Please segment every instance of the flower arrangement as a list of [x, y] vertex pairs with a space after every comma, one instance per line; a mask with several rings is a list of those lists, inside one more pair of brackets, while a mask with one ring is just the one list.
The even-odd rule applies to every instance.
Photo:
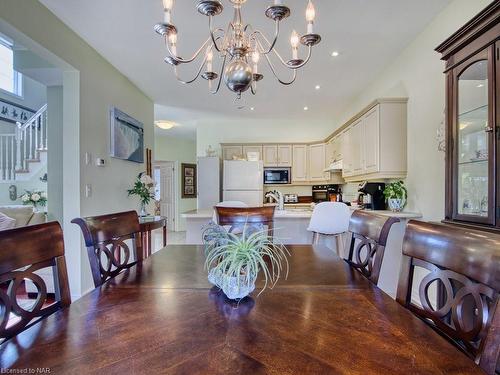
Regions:
[[31, 191], [25, 190], [25, 193], [19, 197], [24, 205], [32, 205], [35, 209], [39, 206], [44, 207], [47, 203], [47, 196], [46, 192], [42, 191]]
[[393, 211], [399, 212], [405, 207], [407, 198], [407, 190], [405, 186], [403, 181], [397, 181], [386, 185], [383, 193], [389, 205], [389, 208]]
[[261, 270], [264, 280], [264, 286], [259, 295], [269, 286], [272, 289], [286, 268], [285, 277], [288, 278], [289, 264], [287, 258], [290, 254], [284, 245], [278, 243], [270, 237], [267, 230], [256, 229], [244, 224], [242, 232], [237, 234], [229, 232], [223, 227], [210, 223], [203, 233], [206, 259], [205, 267], [209, 273], [209, 281], [221, 289], [229, 299], [242, 299], [251, 293], [255, 288], [255, 282], [258, 274]]
[[127, 190], [129, 196], [135, 195], [139, 197], [141, 205], [141, 216], [146, 216], [147, 214], [145, 211], [145, 206], [149, 204], [152, 199], [154, 199], [154, 191], [155, 181], [149, 176], [144, 172], [139, 174], [135, 181], [132, 189]]

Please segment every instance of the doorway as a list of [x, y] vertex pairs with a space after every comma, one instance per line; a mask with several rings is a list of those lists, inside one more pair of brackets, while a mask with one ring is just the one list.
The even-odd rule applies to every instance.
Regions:
[[167, 218], [167, 226], [169, 231], [176, 231], [176, 213], [177, 209], [176, 204], [176, 172], [175, 174], [176, 166], [176, 162], [166, 161], [168, 162], [155, 162], [154, 167], [153, 177], [155, 181], [155, 199], [160, 201], [160, 213]]

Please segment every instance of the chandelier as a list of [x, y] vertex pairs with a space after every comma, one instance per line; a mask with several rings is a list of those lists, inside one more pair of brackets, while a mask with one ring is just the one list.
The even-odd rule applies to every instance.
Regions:
[[[270, 40], [262, 32], [243, 22], [241, 9], [246, 0], [229, 0], [234, 9], [234, 16], [226, 29], [213, 27], [213, 18], [223, 11], [222, 1], [216, 0], [198, 0], [196, 7], [199, 13], [208, 17], [208, 25], [209, 37], [191, 57], [183, 58], [177, 55], [178, 29], [172, 22], [172, 11], [175, 0], [163, 0], [164, 14], [164, 22], [155, 25], [154, 30], [164, 38], [168, 54], [164, 61], [173, 66], [176, 78], [183, 84], [191, 84], [200, 77], [208, 81], [209, 90], [214, 95], [220, 90], [222, 79], [230, 91], [237, 93], [237, 99], [241, 99], [241, 94], [250, 89], [255, 96], [257, 89], [257, 83], [265, 77], [259, 71], [259, 63], [263, 55], [271, 71], [280, 84], [290, 85], [296, 80], [297, 70], [305, 66], [311, 58], [312, 47], [321, 42], [321, 37], [314, 32], [315, 9], [311, 0], [309, 0], [306, 9], [307, 33], [301, 36], [294, 30], [290, 38], [291, 48], [291, 59], [286, 60], [277, 52], [275, 47], [280, 33], [280, 22], [291, 15], [291, 9], [283, 4], [283, 0], [274, 0], [274, 4], [266, 8], [265, 15], [275, 23], [274, 37]], [[194, 62], [200, 56], [201, 62], [193, 79], [185, 80], [179, 77], [178, 66]], [[273, 53], [279, 62], [293, 72], [291, 79], [287, 80], [279, 78], [275, 67], [270, 57]], [[298, 56], [299, 43], [307, 47], [307, 56], [303, 59]], [[218, 72], [214, 71], [214, 56], [219, 57], [221, 62]]]

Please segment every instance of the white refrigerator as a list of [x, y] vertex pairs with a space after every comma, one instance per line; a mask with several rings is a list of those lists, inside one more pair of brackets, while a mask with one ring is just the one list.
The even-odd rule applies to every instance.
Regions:
[[223, 201], [240, 201], [245, 203], [251, 207], [259, 207], [263, 205], [263, 161], [224, 161], [223, 174]]

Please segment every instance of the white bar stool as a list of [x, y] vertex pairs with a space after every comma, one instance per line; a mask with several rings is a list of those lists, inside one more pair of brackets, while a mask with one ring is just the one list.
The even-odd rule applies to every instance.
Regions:
[[351, 211], [346, 204], [338, 202], [323, 202], [316, 205], [313, 211], [309, 226], [306, 230], [313, 232], [313, 244], [318, 244], [319, 242], [320, 236], [335, 236], [337, 254], [341, 256], [341, 249], [342, 243], [341, 238], [342, 234], [348, 230]]

